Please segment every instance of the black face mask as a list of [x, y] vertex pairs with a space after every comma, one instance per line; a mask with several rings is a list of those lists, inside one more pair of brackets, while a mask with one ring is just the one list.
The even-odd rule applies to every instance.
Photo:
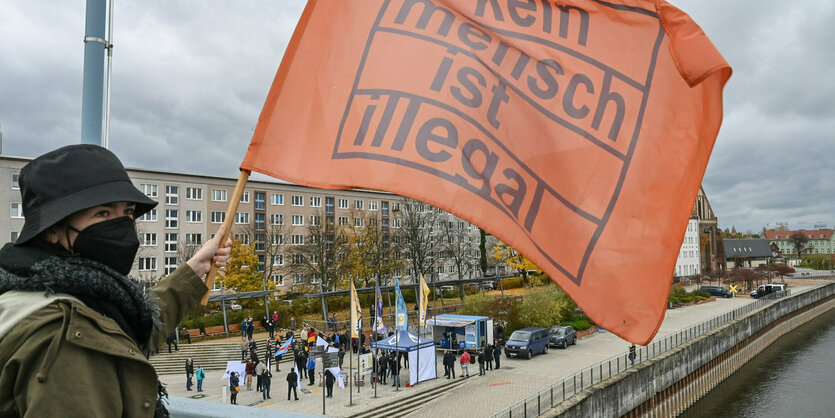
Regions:
[[124, 216], [90, 225], [81, 231], [71, 227], [78, 235], [73, 244], [73, 251], [82, 257], [103, 263], [124, 275], [129, 274], [139, 247], [139, 242], [132, 217]]

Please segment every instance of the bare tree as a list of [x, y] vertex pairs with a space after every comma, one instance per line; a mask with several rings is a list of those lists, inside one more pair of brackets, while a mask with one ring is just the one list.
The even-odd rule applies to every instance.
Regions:
[[802, 259], [802, 251], [808, 251], [807, 246], [809, 239], [805, 234], [799, 231], [792, 234], [789, 238], [789, 240], [792, 244], [798, 257]]
[[384, 220], [374, 212], [364, 213], [352, 213], [352, 219], [360, 220], [360, 225], [355, 225], [349, 229], [348, 240], [350, 244], [348, 253], [346, 257], [346, 262], [349, 272], [367, 287], [372, 279], [388, 278], [404, 267], [405, 263], [400, 251], [399, 229], [394, 229], [389, 225], [383, 224]]
[[[310, 285], [318, 285], [320, 294], [328, 290], [332, 290], [337, 281], [344, 273], [346, 266], [347, 236], [343, 228], [327, 220], [318, 213], [314, 217], [315, 221], [310, 223], [306, 230], [306, 235], [303, 243], [295, 243], [289, 247], [288, 252], [291, 258], [288, 270], [297, 273], [302, 273], [311, 278]], [[327, 306], [325, 296], [321, 295], [323, 320], [327, 320]]]
[[406, 260], [411, 265], [415, 280], [422, 274], [430, 273], [434, 266], [441, 262], [441, 258], [439, 242], [440, 232], [437, 226], [438, 212], [431, 206], [412, 199], [405, 199], [401, 204], [401, 209], [400, 213], [402, 246]]
[[463, 280], [465, 274], [478, 268], [479, 258], [479, 248], [466, 227], [466, 222], [451, 216], [439, 217], [443, 224], [441, 231], [442, 235], [442, 243], [440, 246], [446, 257], [454, 263], [459, 281], [459, 290], [460, 298], [463, 300], [465, 296]]

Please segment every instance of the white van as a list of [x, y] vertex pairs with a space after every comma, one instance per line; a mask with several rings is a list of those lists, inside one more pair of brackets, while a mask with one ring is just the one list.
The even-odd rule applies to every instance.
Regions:
[[751, 297], [757, 298], [773, 293], [778, 292], [782, 292], [786, 290], [786, 284], [762, 284], [764, 285], [759, 285], [757, 289], [751, 292]]

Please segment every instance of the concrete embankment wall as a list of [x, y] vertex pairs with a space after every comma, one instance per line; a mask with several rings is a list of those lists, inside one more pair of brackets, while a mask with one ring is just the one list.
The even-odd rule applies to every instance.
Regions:
[[835, 307], [835, 282], [825, 286], [779, 300], [763, 308], [694, 339], [688, 343], [636, 366], [575, 395], [542, 415], [568, 417], [675, 416], [697, 400], [782, 335]]

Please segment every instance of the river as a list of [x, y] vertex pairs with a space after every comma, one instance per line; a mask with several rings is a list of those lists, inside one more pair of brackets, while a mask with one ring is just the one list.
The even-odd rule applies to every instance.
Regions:
[[692, 406], [681, 416], [690, 418], [701, 417], [789, 417], [793, 418], [835, 416], [835, 328], [835, 310], [831, 310], [785, 335], [762, 352]]

